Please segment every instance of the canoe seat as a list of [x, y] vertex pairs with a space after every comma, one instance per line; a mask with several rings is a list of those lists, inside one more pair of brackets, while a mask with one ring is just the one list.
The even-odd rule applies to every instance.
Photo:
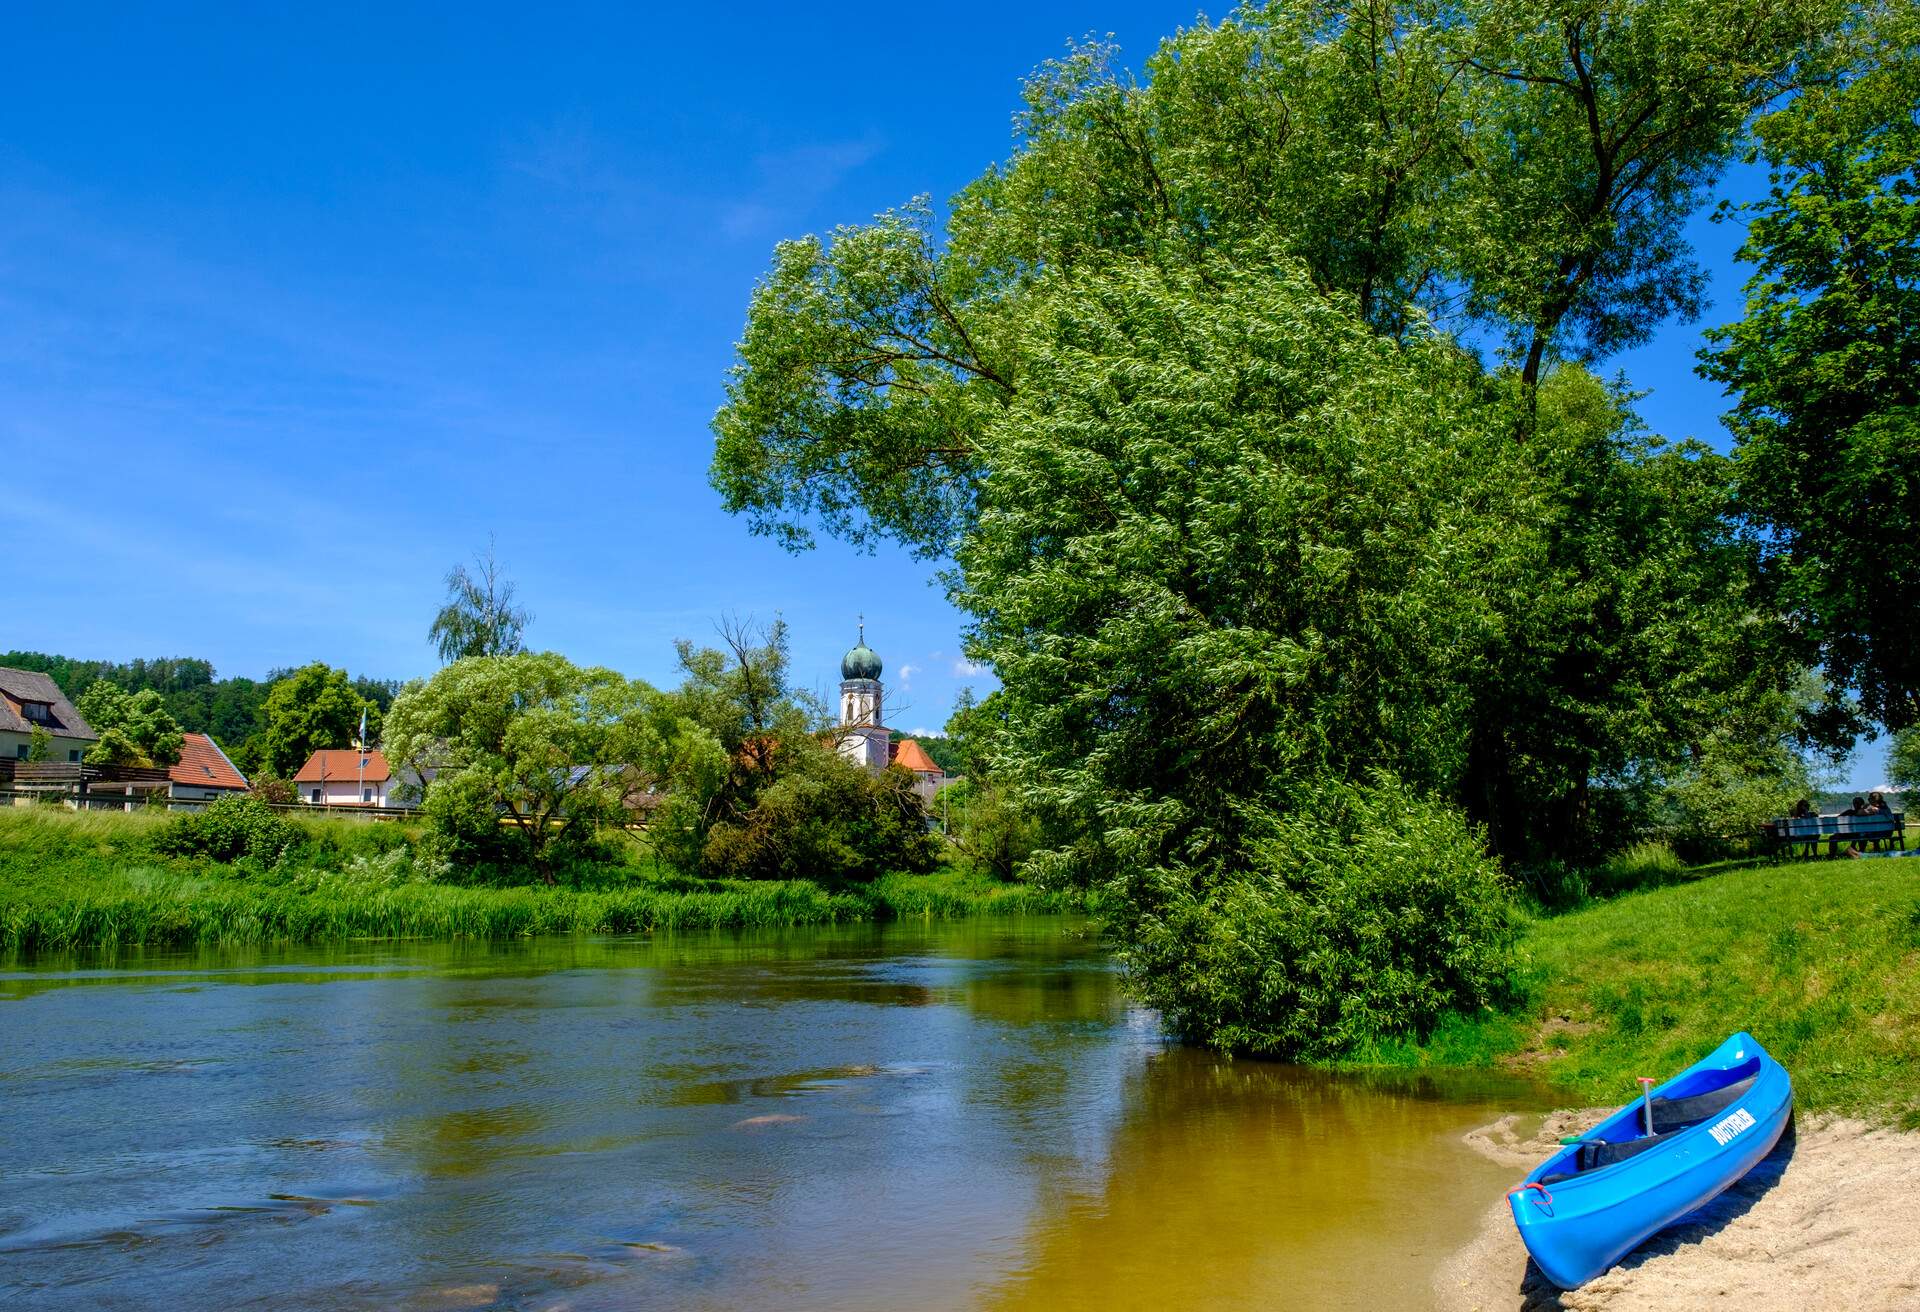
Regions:
[[[1548, 1186], [1572, 1178], [1579, 1173], [1596, 1170], [1629, 1159], [1653, 1148], [1682, 1131], [1709, 1119], [1739, 1101], [1755, 1085], [1756, 1075], [1704, 1093], [1682, 1098], [1654, 1098], [1652, 1104], [1654, 1133], [1622, 1142], [1593, 1139], [1581, 1140], [1576, 1157], [1577, 1171], [1556, 1173], [1545, 1177], [1540, 1182]], [[1640, 1124], [1637, 1107], [1635, 1126]]]
[[1658, 1146], [1681, 1131], [1675, 1129], [1619, 1143], [1595, 1140], [1581, 1143], [1578, 1155], [1579, 1171], [1591, 1171], [1629, 1159]]
[[1652, 1099], [1653, 1127], [1656, 1135], [1690, 1127], [1719, 1113], [1740, 1100], [1753, 1086], [1758, 1078], [1757, 1074], [1718, 1089], [1684, 1098], [1656, 1098]]

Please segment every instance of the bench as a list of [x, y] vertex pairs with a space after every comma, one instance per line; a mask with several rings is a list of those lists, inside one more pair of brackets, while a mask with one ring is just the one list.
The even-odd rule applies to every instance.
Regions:
[[1776, 857], [1792, 851], [1808, 857], [1817, 855], [1820, 842], [1826, 841], [1829, 855], [1837, 855], [1842, 847], [1879, 847], [1904, 850], [1904, 812], [1871, 815], [1826, 815], [1802, 817], [1778, 817], [1762, 825], [1762, 834], [1771, 855]]

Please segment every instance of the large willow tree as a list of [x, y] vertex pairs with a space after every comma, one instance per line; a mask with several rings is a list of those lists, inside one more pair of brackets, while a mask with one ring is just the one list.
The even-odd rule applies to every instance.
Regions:
[[[942, 223], [924, 200], [829, 237], [783, 243], [755, 296], [716, 432], [713, 479], [728, 507], [796, 549], [822, 529], [868, 547], [887, 538], [954, 565], [952, 595], [973, 617], [969, 652], [995, 667], [992, 764], [1061, 837], [1040, 868], [1118, 882], [1122, 942], [1148, 995], [1185, 1028], [1234, 1045], [1292, 1052], [1314, 1047], [1282, 1011], [1347, 1038], [1487, 993], [1499, 954], [1431, 961], [1410, 947], [1324, 973], [1242, 969], [1259, 941], [1283, 959], [1312, 940], [1352, 852], [1401, 853], [1407, 885], [1486, 894], [1471, 857], [1410, 855], [1380, 798], [1463, 809], [1503, 855], [1532, 858], [1592, 851], [1606, 807], [1684, 765], [1711, 734], [1778, 700], [1797, 672], [1752, 588], [1760, 546], [1734, 515], [1728, 462], [1642, 432], [1625, 393], [1584, 369], [1700, 304], [1702, 277], [1682, 233], [1753, 120], [1803, 79], [1828, 74], [1831, 48], [1862, 16], [1827, 0], [1320, 5], [1295, 0], [1179, 32], [1131, 78], [1100, 45], [1076, 49], [1029, 81], [1014, 154], [955, 196]], [[1343, 970], [1397, 983], [1394, 1001], [1337, 1015]], [[1494, 931], [1434, 904], [1423, 918], [1466, 944]], [[1476, 842], [1437, 811], [1415, 826], [1441, 844]], [[1300, 833], [1340, 835], [1339, 853], [1284, 855]]]
[[1027, 85], [1015, 154], [954, 197], [942, 238], [924, 198], [862, 226], [782, 243], [754, 301], [717, 430], [713, 478], [729, 509], [796, 546], [817, 526], [860, 543], [891, 536], [932, 557], [946, 555], [972, 522], [974, 486], [989, 463], [993, 419], [1023, 386], [1016, 342], [1042, 278], [1116, 255], [1169, 264], [1249, 243], [1296, 259], [1315, 287], [1383, 334], [1397, 337], [1416, 321], [1492, 334], [1530, 387], [1554, 356], [1595, 359], [1640, 342], [1666, 316], [1698, 309], [1703, 278], [1682, 233], [1755, 114], [1784, 93], [1847, 15], [1838, 0], [1619, 0], [1557, 4], [1319, 4], [1290, 0], [1170, 37], [1136, 81], [1117, 68], [1111, 48], [1089, 45], [1041, 68]]

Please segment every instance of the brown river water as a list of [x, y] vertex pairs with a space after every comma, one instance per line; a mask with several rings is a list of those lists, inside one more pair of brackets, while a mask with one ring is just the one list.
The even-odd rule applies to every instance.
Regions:
[[1073, 921], [1035, 919], [512, 943], [377, 943], [11, 961], [0, 967], [0, 1308], [623, 1309], [1177, 1309], [1426, 1307], [1431, 1272], [1513, 1179], [1460, 1144], [1460, 1133], [1505, 1111], [1544, 1109], [1547, 1091], [1490, 1077], [1342, 1076], [1188, 1050], [1165, 1041], [1152, 1014], [1130, 1007], [1097, 941]]

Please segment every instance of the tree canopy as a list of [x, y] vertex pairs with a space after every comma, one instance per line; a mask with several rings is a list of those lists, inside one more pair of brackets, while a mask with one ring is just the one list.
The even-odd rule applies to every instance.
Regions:
[[1910, 796], [1920, 796], [1920, 728], [1910, 728], [1897, 733], [1889, 747], [1887, 772], [1890, 783]]
[[257, 763], [272, 774], [285, 777], [295, 774], [316, 750], [349, 748], [358, 738], [362, 715], [366, 716], [368, 744], [379, 740], [382, 717], [378, 705], [358, 692], [346, 672], [316, 661], [275, 680], [260, 710], [261, 732], [256, 748]]
[[[1577, 0], [1544, 8], [1505, 0], [1449, 5], [1275, 0], [1170, 36], [1134, 77], [1099, 43], [1042, 66], [1027, 85], [1013, 154], [955, 195], [941, 222], [925, 197], [859, 226], [780, 244], [753, 298], [716, 432], [712, 479], [728, 508], [795, 549], [823, 530], [869, 548], [887, 538], [951, 566], [950, 595], [969, 614], [968, 657], [992, 665], [1003, 686], [967, 717], [981, 776], [1045, 838], [1029, 865], [1045, 877], [1107, 881], [1120, 943], [1141, 988], [1184, 1027], [1231, 1046], [1310, 1051], [1286, 1011], [1349, 988], [1358, 1009], [1328, 1021], [1345, 1041], [1485, 998], [1503, 973], [1499, 880], [1477, 850], [1488, 845], [1517, 871], [1600, 856], [1639, 824], [1707, 828], [1804, 780], [1804, 750], [1849, 739], [1856, 722], [1843, 687], [1810, 703], [1797, 694], [1823, 647], [1799, 644], [1762, 563], [1782, 551], [1782, 524], [1745, 507], [1747, 465], [1645, 431], [1628, 390], [1588, 368], [1702, 306], [1703, 277], [1684, 232], [1754, 128], [1813, 102], [1806, 89], [1852, 85], [1877, 9], [1825, 0]], [[1464, 955], [1412, 935], [1396, 951], [1408, 990], [1389, 998], [1360, 944], [1324, 971], [1308, 962], [1311, 932], [1348, 914], [1350, 850], [1365, 850], [1387, 898], [1445, 887], [1423, 919]], [[1430, 867], [1393, 837], [1402, 822], [1433, 837]], [[1345, 835], [1345, 855], [1304, 839], [1315, 815]], [[1730, 790], [1729, 770], [1766, 786]]]
[[447, 600], [430, 625], [429, 636], [442, 660], [450, 662], [468, 657], [513, 655], [523, 650], [522, 635], [532, 616], [525, 608], [515, 605], [516, 585], [503, 573], [491, 542], [485, 552], [476, 556], [472, 572], [459, 563], [450, 570], [445, 581]]
[[1491, 333], [1529, 388], [1556, 357], [1595, 360], [1642, 341], [1661, 318], [1698, 310], [1703, 279], [1683, 232], [1754, 115], [1795, 86], [1851, 12], [1830, 0], [1584, 0], [1546, 8], [1504, 0], [1441, 7], [1374, 0], [1339, 5], [1281, 0], [1170, 36], [1133, 80], [1107, 45], [1089, 44], [1041, 67], [1026, 85], [1015, 153], [954, 196], [942, 238], [925, 197], [863, 225], [782, 243], [754, 297], [716, 432], [712, 478], [727, 507], [789, 545], [805, 545], [816, 526], [864, 545], [891, 537], [932, 558], [948, 554], [973, 522], [976, 484], [990, 466], [993, 420], [1025, 385], [1016, 341], [1047, 278], [1116, 256], [1166, 264], [1250, 246], [1259, 258], [1292, 257], [1315, 288], [1385, 335], [1400, 336], [1422, 323]]
[[730, 616], [718, 624], [719, 647], [703, 647], [684, 640], [676, 644], [683, 681], [660, 702], [664, 754], [660, 773], [666, 800], [649, 827], [649, 840], [660, 855], [681, 868], [734, 877], [763, 878], [803, 876], [830, 880], [868, 879], [890, 870], [922, 870], [933, 864], [935, 847], [909, 773], [892, 768], [876, 776], [838, 755], [836, 729], [823, 706], [792, 683], [786, 624], [777, 618], [767, 626]]
[[161, 694], [151, 689], [128, 693], [112, 682], [101, 678], [91, 683], [75, 704], [77, 711], [98, 736], [98, 741], [85, 753], [88, 763], [152, 766], [169, 766], [179, 761], [183, 738], [181, 727], [165, 707]]
[[1726, 384], [1736, 403], [1727, 423], [1735, 438], [1740, 512], [1762, 527], [1767, 580], [1803, 657], [1821, 667], [1838, 696], [1856, 690], [1866, 714], [1894, 729], [1920, 723], [1920, 614], [1896, 592], [1920, 578], [1920, 119], [1920, 19], [1909, 6], [1894, 6], [1864, 35], [1855, 73], [1809, 90], [1758, 124], [1759, 150], [1771, 169], [1768, 195], [1745, 210], [1751, 222], [1741, 256], [1754, 263], [1742, 320], [1716, 331], [1702, 362], [1707, 375]]
[[607, 669], [577, 667], [555, 652], [466, 657], [402, 691], [387, 720], [385, 748], [393, 765], [425, 780], [424, 811], [440, 856], [466, 874], [530, 867], [550, 882], [615, 827], [645, 825], [642, 842], [680, 871], [744, 878], [866, 879], [893, 870], [928, 869], [936, 852], [910, 774], [895, 770], [876, 776], [841, 759], [823, 732], [823, 715], [787, 684], [785, 627], [730, 620], [720, 625], [725, 650], [678, 644], [685, 680], [666, 693]]
[[603, 826], [625, 819], [627, 799], [644, 785], [644, 766], [661, 755], [650, 709], [653, 690], [605, 668], [579, 668], [557, 653], [520, 653], [463, 658], [402, 691], [387, 718], [385, 747], [390, 763], [432, 776], [425, 807], [452, 859], [463, 864], [528, 864], [550, 883], [559, 864]]

